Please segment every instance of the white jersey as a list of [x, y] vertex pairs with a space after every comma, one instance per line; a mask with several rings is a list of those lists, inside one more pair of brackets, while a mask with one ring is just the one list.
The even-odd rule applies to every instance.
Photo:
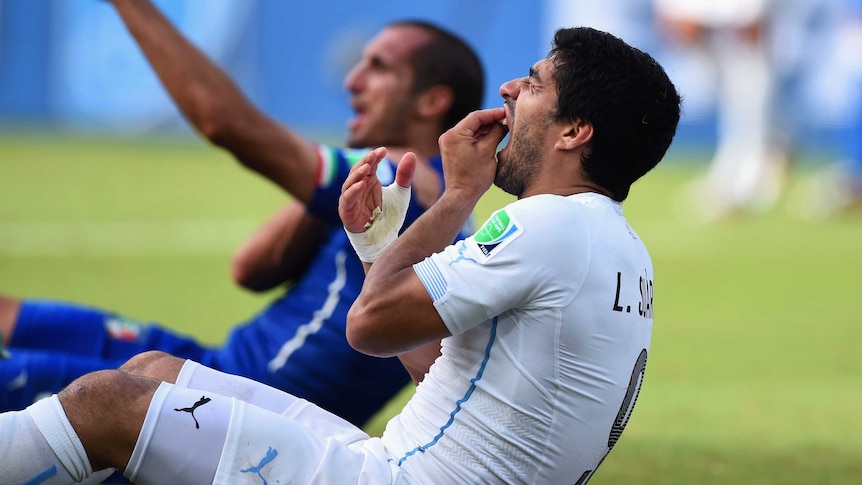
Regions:
[[620, 204], [602, 195], [590, 193], [568, 196], [540, 195], [519, 200], [496, 212], [478, 233], [413, 266], [452, 336], [443, 340], [441, 354], [402, 412], [388, 423], [382, 439], [392, 462], [415, 483], [478, 483], [531, 484], [585, 483], [617, 440], [628, 419], [640, 388], [652, 329], [653, 268], [645, 246], [623, 217]]

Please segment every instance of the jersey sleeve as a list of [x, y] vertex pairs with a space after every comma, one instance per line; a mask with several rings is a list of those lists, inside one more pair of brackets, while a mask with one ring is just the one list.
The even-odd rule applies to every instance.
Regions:
[[[532, 305], [563, 305], [561, 298], [570, 298], [572, 282], [584, 278], [579, 272], [585, 271], [588, 255], [577, 246], [586, 247], [583, 241], [555, 240], [554, 230], [559, 221], [551, 218], [553, 208], [545, 207], [541, 212], [528, 208], [535, 204], [518, 201], [494, 213], [475, 234], [458, 242], [414, 265], [414, 270], [429, 294], [436, 309], [450, 332], [456, 335], [510, 310]], [[567, 234], [580, 234], [582, 240], [587, 226], [575, 216], [568, 224]]]

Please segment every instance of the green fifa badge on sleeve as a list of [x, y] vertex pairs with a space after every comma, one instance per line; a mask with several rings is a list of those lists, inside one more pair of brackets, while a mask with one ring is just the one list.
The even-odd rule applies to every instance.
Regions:
[[496, 250], [498, 251], [509, 242], [514, 239], [523, 231], [509, 214], [504, 209], [496, 212], [487, 220], [479, 231], [474, 235], [474, 239], [482, 253], [486, 256], [490, 256]]
[[505, 210], [500, 210], [492, 215], [485, 223], [481, 229], [476, 233], [475, 237], [476, 243], [490, 243], [503, 236], [510, 223], [510, 218]]

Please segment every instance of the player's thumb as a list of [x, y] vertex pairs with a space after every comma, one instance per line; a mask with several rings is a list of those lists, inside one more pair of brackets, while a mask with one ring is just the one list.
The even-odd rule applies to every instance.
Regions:
[[417, 163], [417, 158], [415, 154], [411, 152], [407, 152], [402, 157], [396, 168], [395, 184], [406, 188], [411, 186]]

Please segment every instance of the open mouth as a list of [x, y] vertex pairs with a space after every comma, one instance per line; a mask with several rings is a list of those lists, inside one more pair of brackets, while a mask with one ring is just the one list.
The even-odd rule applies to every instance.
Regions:
[[364, 121], [365, 115], [361, 113], [356, 113], [354, 117], [349, 120], [347, 125], [349, 130], [353, 130], [357, 129], [360, 124]]
[[511, 127], [511, 125], [514, 121], [515, 111], [515, 104], [512, 100], [507, 100], [504, 104], [504, 108], [506, 115], [506, 123], [503, 124]]
[[351, 107], [354, 112], [354, 116], [348, 121], [347, 125], [349, 130], [355, 130], [364, 120], [366, 116], [364, 106], [360, 105], [361, 104], [355, 102], [351, 102]]

